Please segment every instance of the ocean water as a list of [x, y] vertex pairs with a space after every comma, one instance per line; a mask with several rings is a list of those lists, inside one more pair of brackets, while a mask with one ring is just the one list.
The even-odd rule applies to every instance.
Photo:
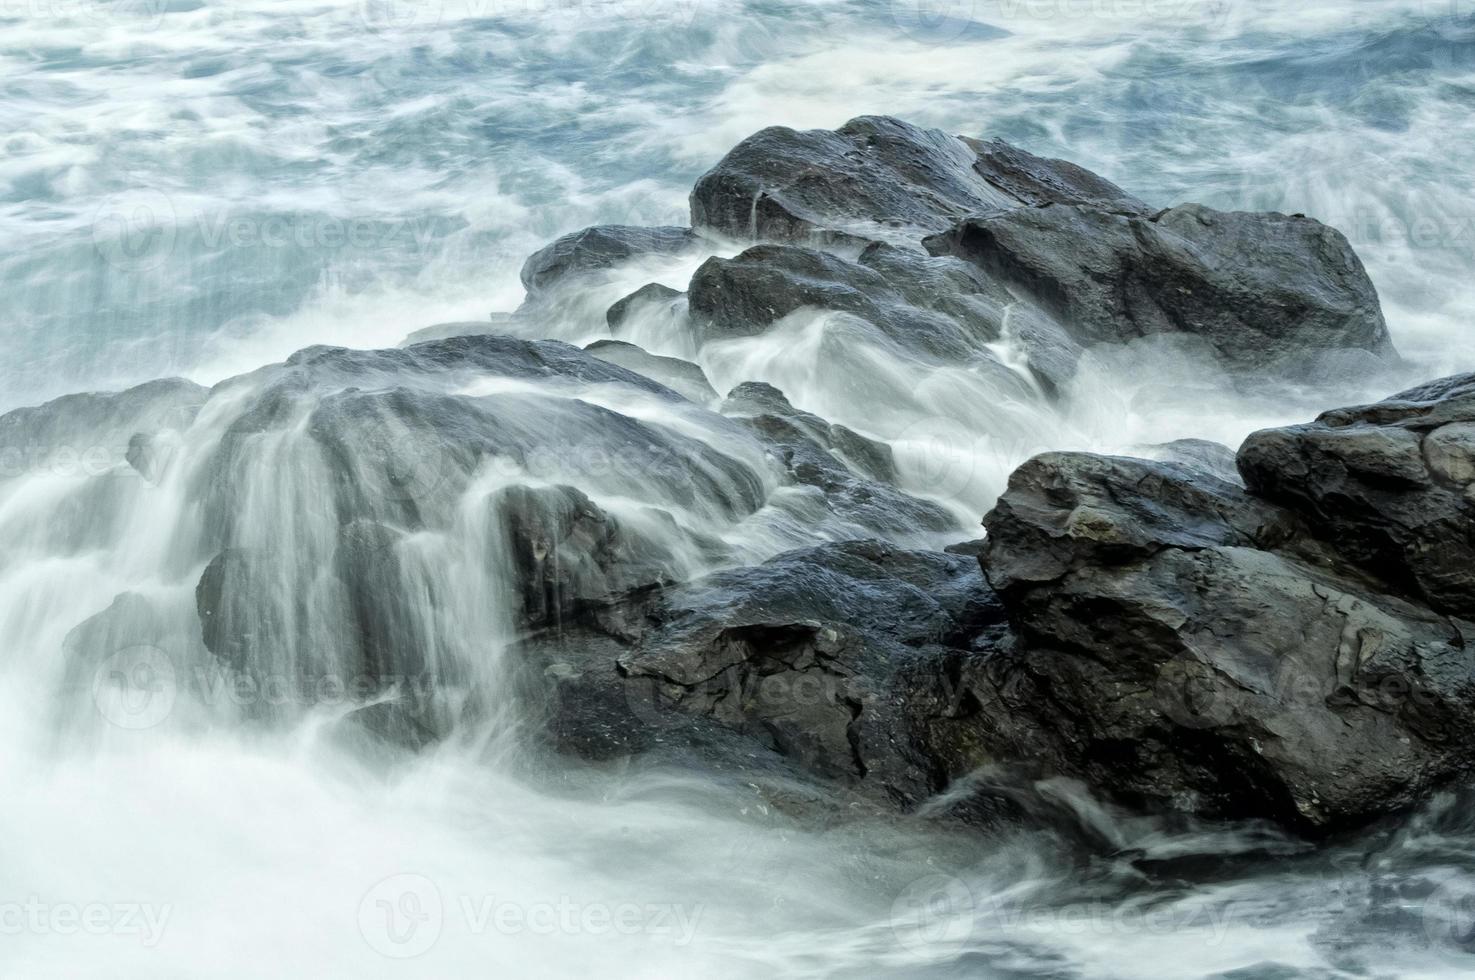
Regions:
[[[1344, 230], [1370, 269], [1410, 382], [1475, 367], [1475, 169], [1475, 7], [1467, 0], [1351, 0], [1298, 4], [1232, 0], [932, 0], [781, 2], [722, 0], [0, 0], [0, 410], [175, 375], [211, 385], [320, 343], [377, 349], [435, 321], [480, 320], [518, 305], [523, 257], [557, 235], [594, 223], [685, 224], [689, 186], [737, 140], [764, 126], [832, 127], [863, 113], [885, 113], [1078, 161], [1150, 202], [1308, 213]], [[1263, 828], [1200, 825], [1117, 813], [1065, 782], [1041, 787], [1050, 827], [976, 837], [919, 821], [804, 822], [775, 811], [756, 795], [659, 770], [530, 769], [511, 726], [488, 726], [413, 758], [364, 751], [329, 738], [320, 712], [273, 729], [243, 725], [215, 699], [180, 700], [146, 721], [103, 689], [82, 692], [113, 723], [70, 737], [61, 652], [71, 631], [127, 590], [146, 596], [179, 638], [189, 630], [203, 537], [187, 480], [231, 419], [223, 404], [182, 434], [180, 468], [156, 486], [126, 488], [89, 524], [97, 475], [37, 466], [0, 485], [0, 831], [0, 977], [418, 977], [547, 976], [1234, 978], [1468, 976], [1475, 848], [1469, 799], [1452, 793], [1413, 816], [1314, 851]], [[796, 321], [774, 336], [699, 349], [658, 323], [639, 328], [651, 350], [698, 358], [720, 392], [745, 379], [775, 382], [798, 405], [892, 443], [910, 486], [953, 508], [963, 537], [1021, 459], [1045, 447], [1121, 451], [1185, 436], [1237, 443], [1248, 431], [1396, 389], [1394, 380], [1242, 396], [1189, 359], [1094, 359], [1052, 412], [1027, 399], [1003, 403], [974, 376], [882, 363], [860, 348], [837, 361], [823, 322]], [[414, 545], [423, 580], [462, 587], [438, 612], [444, 657], [494, 665], [505, 627], [476, 600], [497, 588], [495, 569], [470, 572], [455, 522]], [[288, 453], [258, 460], [244, 488], [266, 501], [310, 498], [313, 472]], [[654, 276], [681, 287], [693, 264], [672, 263], [609, 285], [613, 296]], [[796, 542], [748, 527], [731, 533], [753, 558]], [[241, 533], [286, 533], [284, 512], [263, 505]], [[585, 342], [600, 328], [572, 315], [552, 335]]]

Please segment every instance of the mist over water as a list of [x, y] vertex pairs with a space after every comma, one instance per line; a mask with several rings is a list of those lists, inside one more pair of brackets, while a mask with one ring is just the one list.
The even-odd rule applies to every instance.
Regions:
[[[569, 483], [636, 523], [656, 493], [674, 517], [655, 534], [682, 576], [861, 531], [807, 521], [803, 504], [767, 486], [761, 450], [714, 420], [617, 382], [574, 389], [494, 375], [404, 381], [429, 395], [469, 395], [529, 421], [558, 414], [567, 444], [619, 456], [580, 412], [607, 410], [708, 455], [714, 486], [688, 493], [553, 460], [429, 474], [426, 528], [388, 544], [427, 678], [451, 738], [414, 755], [354, 733], [342, 641], [351, 603], [320, 570], [336, 541], [323, 460], [302, 429], [241, 435], [238, 425], [284, 367], [241, 377], [158, 422], [160, 466], [147, 477], [123, 460], [128, 432], [0, 471], [0, 782], [13, 788], [0, 819], [0, 976], [573, 976], [1398, 977], [1467, 975], [1445, 939], [1465, 926], [1475, 858], [1468, 799], [1447, 795], [1416, 816], [1315, 852], [1261, 827], [1223, 827], [1124, 815], [1062, 782], [1037, 788], [1042, 828], [967, 835], [926, 820], [798, 820], [746, 787], [643, 765], [605, 772], [549, 760], [529, 745], [503, 653], [513, 631], [499, 536], [481, 503], [512, 483]], [[798, 406], [892, 446], [905, 488], [946, 507], [957, 527], [907, 544], [969, 539], [1018, 462], [1045, 448], [1130, 452], [1189, 436], [1237, 445], [1246, 433], [1474, 366], [1475, 268], [1475, 11], [1460, 0], [1358, 0], [1300, 5], [1212, 0], [988, 0], [788, 3], [717, 0], [241, 0], [0, 0], [0, 410], [176, 375], [211, 386], [320, 344], [385, 349], [433, 322], [485, 320], [519, 305], [522, 259], [555, 236], [595, 223], [686, 224], [689, 186], [736, 141], [769, 124], [827, 128], [872, 111], [1077, 161], [1152, 203], [1307, 213], [1345, 231], [1370, 271], [1406, 367], [1395, 377], [1348, 377], [1342, 390], [1236, 389], [1189, 353], [1154, 346], [1091, 356], [1053, 409], [1023, 372], [988, 375], [898, 358], [840, 317], [797, 314], [763, 336], [697, 346], [680, 322], [650, 310], [623, 326], [620, 338], [700, 363], [719, 394], [753, 379], [776, 385]], [[284, 613], [278, 663], [247, 689], [236, 688], [201, 642], [195, 583], [222, 547], [292, 555], [257, 586]], [[652, 279], [682, 289], [705, 253], [620, 270], [526, 339], [597, 340], [608, 304]], [[364, 379], [347, 371], [341, 385], [293, 394], [288, 407], [302, 419]], [[245, 447], [226, 487], [206, 477], [225, 446]], [[288, 674], [343, 684], [310, 690], [269, 685]], [[158, 699], [135, 700], [137, 677], [159, 678]], [[374, 517], [397, 523], [395, 498]], [[1006, 334], [998, 360], [1018, 365]]]

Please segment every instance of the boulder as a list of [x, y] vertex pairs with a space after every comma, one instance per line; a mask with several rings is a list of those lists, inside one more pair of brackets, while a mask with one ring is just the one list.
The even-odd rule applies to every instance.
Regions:
[[1197, 470], [1171, 464], [1053, 452], [1026, 462], [985, 522], [989, 535], [981, 561], [1007, 610], [1018, 644], [989, 663], [976, 692], [985, 713], [998, 720], [995, 747], [1002, 755], [1043, 760], [1047, 770], [1077, 775], [1104, 792], [1205, 815], [1275, 820], [1309, 833], [1325, 833], [1409, 806], [1432, 788], [1469, 768], [1475, 725], [1475, 636], [1468, 625], [1399, 596], [1372, 574], [1348, 565], [1293, 512]]
[[980, 658], [979, 648], [996, 641], [1003, 614], [974, 561], [964, 556], [908, 551], [862, 539], [786, 553], [758, 566], [730, 569], [685, 584], [631, 593], [611, 602], [575, 626], [529, 636], [517, 652], [549, 705], [546, 730], [554, 746], [589, 758], [602, 759], [717, 742], [716, 731], [739, 735], [726, 764], [741, 767], [775, 754], [811, 778], [853, 792], [887, 807], [908, 810], [988, 759], [978, 737], [976, 705], [956, 683], [962, 662]]
[[607, 270], [645, 256], [673, 255], [696, 248], [702, 239], [690, 229], [670, 226], [648, 227], [611, 225], [590, 227], [561, 237], [529, 257], [521, 269], [521, 280], [530, 297], [535, 297], [564, 282]]
[[830, 243], [915, 240], [926, 234], [941, 232], [969, 214], [1061, 202], [1083, 201], [1134, 212], [1146, 207], [1110, 183], [1070, 163], [1040, 158], [1002, 143], [968, 140], [887, 117], [867, 116], [854, 119], [834, 131], [767, 128], [743, 141], [698, 180], [690, 196], [692, 227], [747, 241]]
[[612, 304], [606, 312], [606, 322], [612, 333], [618, 332], [632, 312], [643, 307], [669, 307], [684, 297], [684, 293], [659, 283], [652, 282], [643, 286]]
[[1241, 447], [1237, 461], [1247, 486], [1257, 494], [1293, 509], [1336, 545], [1345, 558], [1391, 581], [1407, 596], [1450, 615], [1475, 621], [1475, 375], [1461, 375], [1417, 387], [1375, 404], [1327, 411], [1310, 424], [1254, 432]]
[[924, 243], [931, 253], [964, 258], [1065, 326], [1080, 345], [1120, 344], [1155, 335], [1182, 334], [1204, 341], [1223, 363], [1241, 371], [1304, 375], [1317, 369], [1317, 356], [1348, 350], [1364, 351], [1389, 363], [1396, 359], [1375, 289], [1344, 235], [1306, 216], [1222, 212], [1189, 204], [1152, 215], [1119, 213], [1080, 205], [1057, 205], [969, 217]]

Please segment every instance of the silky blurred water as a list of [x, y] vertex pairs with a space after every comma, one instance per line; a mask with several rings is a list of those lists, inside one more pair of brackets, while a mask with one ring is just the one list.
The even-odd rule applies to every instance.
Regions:
[[[1295, 5], [1233, 0], [922, 0], [794, 3], [723, 0], [242, 0], [0, 0], [0, 410], [175, 374], [210, 384], [319, 343], [381, 348], [434, 321], [479, 320], [519, 304], [522, 258], [554, 236], [594, 223], [684, 224], [689, 186], [736, 141], [767, 124], [827, 127], [875, 111], [1079, 161], [1149, 201], [1308, 213], [1344, 230], [1369, 267], [1411, 378], [1470, 369], [1475, 257], [1475, 11], [1466, 0], [1353, 0]], [[52, 745], [56, 654], [69, 630], [132, 588], [192, 625], [194, 511], [180, 480], [128, 496], [94, 539], [59, 548], [48, 528], [88, 505], [90, 490], [66, 474], [32, 473], [0, 494], [0, 782], [0, 977], [732, 976], [1211, 977], [1237, 980], [1468, 975], [1475, 843], [1466, 799], [1450, 795], [1413, 818], [1314, 853], [1260, 828], [1172, 825], [1104, 810], [1068, 784], [1040, 790], [1070, 828], [974, 837], [920, 825], [791, 821], [753, 794], [657, 772], [521, 772], [499, 740], [458, 740], [415, 761], [348, 752], [311, 723], [270, 734], [239, 731], [214, 714], [140, 731], [113, 725], [85, 749]], [[1189, 435], [1223, 440], [1381, 390], [1240, 395], [1188, 362], [1090, 361], [1056, 413], [1027, 400], [999, 405], [976, 376], [856, 359], [838, 370], [815, 323], [795, 319], [774, 336], [697, 351], [656, 326], [637, 339], [656, 349], [698, 357], [720, 392], [743, 380], [771, 380], [797, 404], [891, 442], [913, 487], [953, 507], [964, 537], [1022, 456], [1041, 448], [1117, 449]], [[956, 446], [967, 470], [957, 483], [934, 479], [936, 445]], [[427, 576], [447, 569], [450, 543], [422, 541]], [[268, 495], [294, 474], [261, 467], [252, 486]], [[589, 340], [599, 329], [571, 319], [565, 339]], [[691, 263], [656, 271], [679, 288]], [[255, 526], [285, 534], [272, 513]]]

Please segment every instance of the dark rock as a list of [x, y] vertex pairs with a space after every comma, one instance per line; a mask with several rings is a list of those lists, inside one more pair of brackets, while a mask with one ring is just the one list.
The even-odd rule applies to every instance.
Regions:
[[556, 627], [574, 619], [587, 607], [610, 599], [615, 594], [671, 581], [679, 566], [671, 554], [658, 542], [639, 536], [601, 510], [584, 493], [570, 486], [539, 488], [512, 486], [497, 492], [489, 502], [500, 520], [510, 557], [508, 570], [519, 591], [519, 625], [523, 630]]
[[1427, 384], [1372, 405], [1326, 411], [1313, 423], [1253, 433], [1241, 448], [1238, 462], [1248, 488], [1298, 512], [1350, 560], [1395, 583], [1403, 593], [1448, 614], [1475, 620], [1475, 431], [1475, 375], [1463, 375]]
[[567, 280], [612, 268], [643, 256], [676, 254], [697, 247], [701, 238], [689, 229], [676, 227], [644, 227], [612, 225], [591, 227], [561, 237], [528, 258], [521, 271], [521, 281], [530, 296], [536, 296]]
[[708, 406], [715, 404], [719, 396], [711, 386], [700, 366], [678, 358], [654, 355], [633, 344], [616, 340], [599, 340], [586, 346], [585, 350], [595, 357], [620, 366], [658, 382], [698, 404]]
[[1379, 580], [1344, 566], [1330, 546], [1313, 538], [1295, 514], [1200, 472], [1170, 464], [1055, 453], [1035, 458], [1020, 468], [985, 523], [990, 533], [982, 564], [1007, 608], [1019, 645], [988, 664], [988, 684], [975, 687], [1001, 754], [1045, 760], [1047, 769], [1078, 775], [1100, 790], [1206, 815], [1271, 818], [1306, 831], [1324, 832], [1411, 805], [1432, 787], [1466, 769], [1475, 725], [1475, 657], [1461, 624], [1395, 596]]
[[961, 662], [981, 657], [974, 645], [1003, 619], [973, 560], [938, 553], [908, 552], [874, 541], [853, 541], [788, 553], [757, 567], [727, 570], [681, 586], [629, 594], [576, 628], [550, 631], [531, 637], [521, 649], [531, 672], [549, 689], [550, 735], [561, 748], [595, 759], [653, 750], [664, 741], [682, 742], [715, 728], [741, 734], [748, 754], [775, 753], [814, 777], [837, 783], [890, 806], [909, 809], [986, 759], [975, 733], [974, 703], [956, 684]]
[[1150, 217], [1078, 206], [1060, 205], [970, 217], [924, 243], [931, 252], [966, 258], [1065, 325], [1079, 344], [1120, 343], [1161, 334], [1187, 334], [1207, 342], [1225, 364], [1244, 371], [1301, 371], [1311, 353], [1357, 348], [1387, 359], [1395, 357], [1373, 284], [1343, 235], [1314, 220], [1281, 215], [1218, 212], [1198, 205], [1184, 205]]
[[632, 311], [643, 306], [667, 306], [684, 297], [684, 293], [661, 284], [652, 282], [645, 285], [611, 305], [606, 313], [606, 322], [612, 333], [618, 331]]
[[698, 181], [691, 195], [692, 225], [737, 239], [788, 242], [859, 242], [871, 240], [909, 240], [944, 230], [968, 214], [1066, 201], [1089, 201], [1130, 211], [1144, 207], [1112, 184], [1071, 164], [1039, 158], [1001, 143], [974, 141], [919, 128], [891, 117], [857, 117], [835, 131], [768, 128], [744, 140]]
[[[711, 258], [695, 272], [687, 293], [692, 327], [700, 342], [764, 333], [778, 321], [801, 310], [850, 315], [846, 328], [855, 335], [845, 345], [868, 344], [929, 365], [975, 365], [997, 380], [1002, 390], [1023, 398], [1032, 397], [1028, 382], [999, 362], [986, 346], [1000, 338], [1012, 299], [964, 263], [948, 258], [937, 259], [884, 246], [870, 248], [856, 261], [812, 249], [786, 245], [758, 245], [731, 259]], [[1017, 319], [1022, 325], [1044, 318], [1028, 312]], [[1040, 330], [1025, 325], [1022, 332], [1034, 339]], [[1059, 373], [1045, 357], [1045, 374]], [[1043, 349], [1031, 341], [1024, 346], [1032, 352]]]
[[766, 383], [747, 382], [734, 388], [722, 406], [723, 413], [736, 418], [767, 444], [795, 483], [821, 490], [827, 509], [867, 533], [886, 533], [896, 537], [909, 537], [921, 532], [942, 532], [956, 529], [957, 521], [944, 507], [916, 498], [894, 487], [896, 471], [890, 446], [867, 438], [843, 426], [831, 424], [816, 415], [795, 409], [781, 391]]

